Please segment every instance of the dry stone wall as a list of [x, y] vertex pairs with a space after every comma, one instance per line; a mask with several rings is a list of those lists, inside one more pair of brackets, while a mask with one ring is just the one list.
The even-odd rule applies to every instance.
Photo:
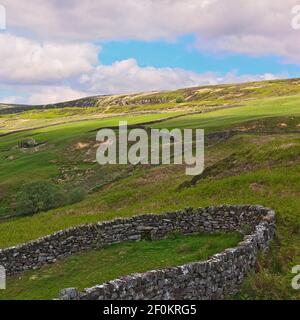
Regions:
[[72, 254], [92, 249], [101, 248], [116, 243], [128, 241], [138, 241], [144, 238], [155, 240], [164, 238], [171, 232], [176, 231], [185, 234], [226, 232], [238, 230], [246, 234], [244, 240], [236, 248], [228, 249], [206, 261], [193, 263], [178, 267], [151, 271], [146, 273], [132, 275], [79, 292], [75, 289], [63, 289], [59, 298], [64, 299], [110, 299], [219, 299], [236, 291], [249, 270], [253, 268], [256, 262], [258, 251], [266, 249], [275, 232], [275, 215], [272, 210], [259, 206], [245, 205], [247, 206], [223, 206], [194, 209], [190, 208], [174, 212], [157, 215], [145, 215], [124, 219], [117, 219], [112, 221], [80, 226], [62, 231], [25, 244], [0, 250], [0, 265], [4, 266], [8, 274], [12, 275], [30, 269], [37, 269], [43, 265], [53, 263]]

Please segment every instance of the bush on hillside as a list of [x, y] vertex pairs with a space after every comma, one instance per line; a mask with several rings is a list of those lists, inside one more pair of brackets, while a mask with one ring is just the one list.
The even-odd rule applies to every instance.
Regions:
[[184, 97], [182, 96], [178, 96], [176, 99], [176, 103], [183, 103], [184, 101]]
[[85, 198], [87, 193], [85, 192], [87, 191], [80, 187], [77, 187], [69, 192], [68, 196], [69, 200], [69, 204], [73, 204], [81, 201]]
[[23, 186], [17, 196], [16, 209], [16, 215], [24, 215], [35, 214], [44, 211], [59, 207], [67, 202], [67, 196], [62, 188], [50, 182], [46, 181], [39, 181], [35, 182], [29, 183]]
[[31, 215], [36, 214], [40, 212], [45, 211], [81, 201], [85, 198], [86, 194], [85, 190], [81, 188], [77, 188], [70, 190], [72, 191], [67, 192], [61, 187], [51, 182], [47, 181], [38, 181], [30, 183], [23, 186], [17, 195], [17, 199], [15, 207], [15, 213], [18, 215]]

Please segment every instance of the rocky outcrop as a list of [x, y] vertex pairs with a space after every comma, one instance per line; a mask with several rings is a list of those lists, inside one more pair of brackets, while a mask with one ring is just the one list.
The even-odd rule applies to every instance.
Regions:
[[30, 138], [22, 140], [19, 144], [20, 148], [29, 149], [27, 148], [32, 148], [38, 145], [36, 141], [34, 140], [36, 139]]

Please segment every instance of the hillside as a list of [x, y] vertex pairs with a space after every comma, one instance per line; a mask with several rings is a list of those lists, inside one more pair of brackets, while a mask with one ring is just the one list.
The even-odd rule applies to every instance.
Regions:
[[300, 95], [300, 79], [289, 79], [285, 80], [268, 81], [229, 85], [209, 86], [176, 90], [168, 92], [155, 92], [126, 95], [102, 96], [86, 98], [74, 101], [38, 106], [8, 105], [0, 105], [0, 135], [9, 132], [43, 127], [72, 122], [76, 122], [84, 120], [93, 120], [128, 114], [139, 114], [175, 112], [186, 113], [202, 113], [214, 111], [215, 109], [238, 107], [252, 101], [275, 97], [292, 96]]
[[[71, 226], [146, 213], [158, 213], [190, 207], [213, 206], [223, 204], [260, 204], [274, 209], [277, 214], [277, 237], [272, 246], [271, 251], [261, 256], [256, 274], [251, 274], [237, 298], [242, 299], [254, 298], [259, 299], [298, 299], [300, 294], [291, 288], [291, 267], [299, 263], [300, 251], [300, 199], [299, 195], [300, 175], [300, 79], [283, 80], [185, 89], [169, 92], [94, 97], [60, 104], [35, 107], [29, 106], [15, 106], [3, 107], [0, 119], [0, 215], [0, 247], [6, 247], [26, 242]], [[156, 128], [196, 128], [205, 129], [206, 137], [205, 171], [201, 176], [186, 177], [184, 167], [179, 165], [155, 166], [108, 165], [100, 166], [95, 163], [96, 143], [96, 131], [100, 128], [117, 126], [120, 119], [147, 129]], [[19, 199], [24, 199], [29, 182], [34, 184], [42, 181], [44, 184], [51, 183], [75, 201], [64, 200], [48, 210], [25, 214], [24, 203]], [[14, 292], [21, 291], [23, 287], [30, 291], [30, 278], [40, 274], [32, 274], [12, 283]], [[59, 280], [59, 267], [44, 271], [43, 278], [49, 272], [54, 282]], [[34, 139], [35, 145], [22, 149], [22, 141]], [[93, 263], [87, 256], [85, 261]]]
[[89, 97], [72, 101], [63, 102], [59, 103], [33, 106], [27, 105], [18, 105], [0, 104], [0, 114], [4, 114], [17, 113], [32, 110], [44, 110], [76, 107], [77, 108], [97, 108], [101, 111], [106, 113], [123, 112], [138, 110], [151, 110], [171, 108], [176, 107], [176, 98], [181, 97], [180, 103], [182, 107], [193, 108], [201, 107], [226, 106], [248, 100], [269, 97], [300, 94], [300, 79], [290, 79], [288, 80], [279, 80], [230, 85], [205, 86], [192, 88], [181, 89], [173, 91], [157, 92], [103, 96]]

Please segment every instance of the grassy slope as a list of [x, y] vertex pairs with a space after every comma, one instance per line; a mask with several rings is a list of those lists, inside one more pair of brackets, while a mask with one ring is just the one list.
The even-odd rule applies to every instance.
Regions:
[[[62, 125], [9, 135], [0, 138], [0, 156], [1, 160], [0, 165], [0, 215], [7, 215], [7, 210], [5, 206], [9, 195], [14, 193], [21, 184], [31, 179], [48, 179], [58, 177], [62, 167], [76, 165], [81, 165], [83, 173], [89, 168], [91, 169], [95, 167], [92, 163], [77, 163], [75, 159], [76, 157], [76, 151], [71, 148], [79, 141], [91, 141], [96, 143], [96, 133], [91, 131], [102, 127], [118, 125], [119, 121], [123, 120], [128, 122], [128, 124], [133, 124], [162, 119], [178, 115], [178, 113], [162, 113], [158, 114], [152, 114], [146, 115], [119, 117], [94, 121], [86, 121], [75, 123], [69, 123]], [[32, 137], [39, 143], [47, 142], [46, 147], [36, 152], [23, 152], [16, 148], [19, 141], [28, 137]], [[8, 160], [12, 156], [14, 160]]]
[[92, 251], [75, 255], [50, 266], [46, 266], [37, 271], [30, 271], [26, 272], [20, 276], [8, 279], [8, 290], [0, 292], [0, 299], [52, 299], [57, 297], [58, 293], [62, 288], [71, 287], [75, 287], [82, 289], [106, 282], [135, 272], [143, 272], [155, 269], [176, 266], [191, 262], [203, 260], [214, 254], [222, 251], [227, 248], [236, 246], [238, 242], [242, 240], [242, 235], [235, 233], [231, 234], [201, 235], [186, 236], [172, 235], [168, 239], [157, 241], [143, 241], [135, 243], [133, 242], [114, 245], [101, 250]]
[[[184, 168], [176, 166], [149, 168], [141, 168], [135, 171], [133, 175], [111, 184], [92, 194], [84, 201], [75, 205], [54, 210], [31, 217], [0, 223], [0, 245], [3, 247], [30, 240], [63, 228], [83, 223], [110, 219], [114, 217], [153, 212], [157, 213], [189, 206], [208, 206], [226, 203], [230, 204], [245, 203], [261, 204], [275, 209], [278, 217], [278, 236], [273, 245], [273, 250], [260, 260], [260, 273], [249, 277], [244, 289], [239, 298], [300, 298], [299, 293], [291, 289], [290, 283], [292, 276], [291, 267], [299, 263], [300, 253], [300, 202], [299, 197], [300, 173], [300, 145], [299, 134], [289, 132], [299, 130], [299, 97], [281, 97], [247, 102], [246, 106], [223, 110], [168, 121], [158, 126], [171, 128], [175, 126], [204, 128], [208, 131], [218, 131], [225, 128], [240, 127], [253, 122], [263, 129], [267, 127], [268, 131], [276, 131], [278, 135], [266, 134], [241, 134], [219, 144], [206, 149], [206, 166], [215, 165], [216, 169], [211, 172], [195, 186], [178, 191], [178, 186], [191, 179], [184, 175]], [[68, 130], [63, 130], [54, 145], [64, 144]], [[287, 122], [287, 128], [278, 128], [278, 123]], [[9, 136], [5, 143], [13, 143], [15, 137]], [[80, 129], [74, 139], [82, 139]], [[53, 129], [48, 128], [43, 134], [51, 133]], [[6, 171], [15, 170], [6, 166]]]
[[36, 111], [26, 112], [18, 114], [0, 115], [0, 123], [1, 133], [17, 132], [20, 131], [44, 128], [49, 127], [75, 123], [82, 122], [90, 122], [110, 120], [113, 118], [123, 117], [129, 114], [135, 117], [141, 116], [150, 117], [154, 114], [162, 114], [162, 117], [167, 116], [167, 112], [171, 117], [174, 114], [181, 114], [185, 112], [179, 109], [167, 110], [155, 110], [147, 112], [140, 111], [131, 113], [127, 112], [123, 112], [111, 114], [109, 113], [105, 114], [94, 108], [72, 108], [67, 110], [63, 109], [54, 109], [42, 111]]
[[[218, 131], [224, 129], [231, 128], [244, 122], [254, 120], [274, 117], [295, 116], [300, 117], [300, 96], [293, 96], [291, 97], [286, 97], [268, 98], [260, 100], [250, 101], [246, 102], [242, 107], [238, 107], [226, 109], [218, 110], [211, 113], [191, 115], [167, 121], [157, 125], [154, 127], [161, 128], [199, 128], [206, 129], [207, 132], [214, 131]], [[297, 130], [296, 126], [292, 129]]]
[[[134, 200], [139, 200], [140, 188], [130, 186], [126, 187], [127, 180], [139, 180], [139, 175], [143, 175], [148, 169], [140, 169], [133, 177], [120, 181], [122, 195], [114, 191], [112, 195], [113, 199], [109, 198], [103, 203], [107, 193], [111, 195], [111, 189], [103, 190], [90, 196], [80, 204], [56, 210], [33, 217], [23, 218], [0, 225], [0, 246], [5, 246], [26, 241], [75, 224], [111, 218], [115, 216], [114, 208], [110, 203], [119, 203], [123, 200], [123, 207], [127, 208], [133, 201], [139, 208], [140, 204]], [[86, 124], [67, 125], [59, 130], [53, 128], [40, 130], [39, 137], [41, 141], [50, 139], [54, 145], [52, 158], [48, 151], [31, 155], [25, 155], [18, 161], [2, 163], [2, 183], [16, 179], [16, 183], [32, 176], [34, 170], [35, 177], [44, 175], [54, 175], [55, 164], [49, 164], [49, 160], [60, 154], [59, 149], [65, 149], [69, 141], [78, 141], [78, 137], [82, 140], [87, 131]], [[268, 150], [261, 149], [260, 145], [252, 144], [248, 141], [234, 142], [229, 141], [226, 153], [215, 148], [211, 152], [214, 158], [221, 158], [240, 149], [253, 147], [254, 153], [260, 154], [260, 159], [250, 158], [247, 153], [241, 155], [237, 161], [261, 162], [263, 157], [272, 159], [278, 154], [287, 156], [279, 161], [279, 165], [288, 163], [289, 157], [293, 157], [293, 153], [297, 154], [299, 150], [298, 146], [279, 150], [275, 144], [265, 145]], [[228, 113], [234, 114], [237, 118], [240, 112], [243, 116], [243, 121], [253, 119], [253, 114], [246, 118], [245, 114], [250, 113], [266, 114], [272, 109], [271, 116], [277, 113], [288, 115], [292, 109], [293, 115], [297, 113], [299, 108], [296, 100], [290, 97], [292, 101], [289, 109], [280, 104], [274, 105], [270, 102], [260, 102], [254, 113], [249, 105], [248, 111], [243, 108], [226, 110], [227, 115]], [[215, 122], [224, 110], [193, 117], [194, 121], [190, 125], [199, 128], [205, 127], [209, 131], [215, 129]], [[174, 192], [170, 192], [169, 186], [174, 184], [173, 189], [185, 179], [184, 170], [175, 168], [175, 181], [172, 176], [172, 171], [162, 177], [163, 188], [171, 194], [171, 198], [174, 197]], [[149, 185], [146, 190], [142, 189], [146, 194], [143, 198], [143, 212], [149, 211], [151, 207], [146, 210], [145, 202], [149, 197], [151, 206], [159, 210], [163, 203], [159, 202], [158, 208], [152, 200]], [[164, 122], [167, 127], [173, 127], [175, 121], [179, 127], [182, 121], [187, 126], [190, 118], [183, 117], [178, 119]], [[4, 139], [8, 143], [15, 143], [14, 136], [9, 136]], [[218, 129], [222, 126], [229, 126], [222, 117]], [[297, 135], [286, 139], [288, 144], [290, 140], [297, 140]], [[105, 125], [115, 123], [116, 119], [109, 122], [105, 121]], [[175, 183], [169, 183], [170, 176]], [[145, 121], [144, 115], [140, 121]], [[88, 133], [89, 136], [96, 133]], [[92, 124], [88, 123], [90, 129]], [[227, 119], [232, 119], [229, 115]], [[162, 179], [158, 175], [158, 180]]]
[[[146, 93], [89, 98], [79, 100], [55, 105], [48, 105], [39, 110], [33, 106], [21, 113], [5, 115], [1, 113], [2, 108], [0, 103], [0, 133], [24, 128], [40, 127], [41, 121], [44, 126], [59, 123], [88, 119], [108, 117], [112, 114], [117, 115], [128, 113], [179, 111], [200, 111], [223, 107], [237, 106], [250, 100], [274, 97], [291, 96], [300, 95], [300, 83], [299, 79], [290, 79], [288, 80], [282, 80], [237, 84], [222, 85], [191, 88], [182, 89], [174, 91], [153, 93], [154, 92]], [[176, 98], [180, 96], [185, 101], [181, 103], [176, 103]]]

